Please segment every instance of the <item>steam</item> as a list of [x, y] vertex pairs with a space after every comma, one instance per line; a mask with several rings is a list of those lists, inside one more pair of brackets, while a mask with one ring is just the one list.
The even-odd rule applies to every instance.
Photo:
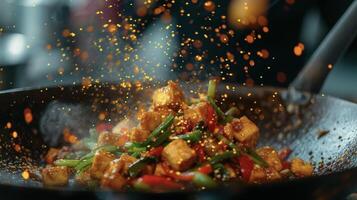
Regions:
[[56, 101], [52, 101], [47, 107], [42, 116], [40, 120], [40, 131], [42, 132], [45, 143], [51, 146], [57, 146], [63, 142], [63, 130], [67, 129], [78, 137], [80, 138], [86, 136], [88, 133], [89, 129], [95, 123], [96, 117], [95, 113], [91, 112], [90, 107], [86, 105], [81, 104], [67, 103]]

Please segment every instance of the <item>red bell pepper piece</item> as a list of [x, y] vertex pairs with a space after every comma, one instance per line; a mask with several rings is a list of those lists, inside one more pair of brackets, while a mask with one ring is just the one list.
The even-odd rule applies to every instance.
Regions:
[[151, 175], [145, 175], [138, 179], [138, 181], [143, 183], [149, 186], [150, 187], [155, 187], [177, 190], [183, 188], [183, 185], [175, 182], [166, 177]]
[[101, 124], [97, 124], [96, 129], [97, 132], [100, 133], [104, 131], [108, 131], [112, 130], [113, 126], [111, 124], [107, 123], [99, 123]]
[[217, 120], [215, 111], [213, 107], [209, 105], [208, 107], [207, 105], [207, 112], [205, 120], [205, 122], [207, 126], [209, 131], [213, 133], [214, 132], [217, 125]]
[[287, 161], [283, 161], [282, 164], [282, 169], [290, 169], [290, 167], [291, 163]]
[[155, 147], [150, 149], [148, 153], [150, 157], [151, 156], [156, 157], [160, 157], [164, 148], [161, 146], [157, 147]]
[[205, 164], [207, 165], [202, 166], [197, 169], [198, 172], [205, 174], [210, 174], [213, 170], [212, 166], [209, 164]]
[[288, 157], [292, 152], [292, 151], [291, 149], [286, 147], [286, 148], [281, 149], [278, 154], [278, 155], [280, 159], [281, 160], [283, 161], [287, 159]]
[[245, 155], [241, 155], [239, 158], [240, 169], [242, 176], [245, 181], [249, 181], [250, 176], [252, 171], [254, 167], [254, 163], [253, 162], [249, 157]]
[[193, 148], [197, 154], [199, 162], [204, 162], [206, 159], [206, 154], [203, 148], [200, 144], [196, 144]]
[[176, 180], [187, 181], [192, 181], [194, 177], [195, 176], [191, 173], [181, 173], [179, 174], [174, 171], [172, 171], [166, 163], [162, 163], [162, 166], [164, 171], [166, 175], [167, 176], [172, 178]]

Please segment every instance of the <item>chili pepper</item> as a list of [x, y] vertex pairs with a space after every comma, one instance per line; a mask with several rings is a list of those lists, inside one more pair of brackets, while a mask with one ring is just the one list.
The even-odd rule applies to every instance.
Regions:
[[134, 183], [135, 188], [143, 189], [142, 188], [146, 189], [161, 188], [174, 190], [178, 190], [184, 187], [182, 185], [171, 180], [167, 178], [161, 176], [149, 175], [145, 175], [141, 177]]
[[178, 173], [174, 171], [171, 170], [167, 164], [168, 163], [163, 162], [162, 165], [162, 167], [166, 176], [170, 177], [176, 180], [185, 181], [192, 181], [193, 179], [193, 174], [191, 173]]
[[287, 161], [282, 161], [282, 167], [283, 171], [285, 169], [290, 169], [291, 163]]
[[254, 167], [254, 163], [253, 162], [250, 158], [249, 156], [245, 155], [241, 155], [239, 158], [240, 171], [241, 171], [242, 176], [245, 181], [249, 181], [249, 179], [251, 175], [251, 173]]
[[292, 152], [293, 151], [289, 148], [284, 148], [280, 150], [278, 154], [279, 157], [282, 161], [287, 159]]
[[75, 167], [80, 161], [81, 160], [67, 159], [58, 159], [60, 160], [56, 160], [54, 163], [55, 165], [60, 166]]
[[210, 174], [213, 170], [212, 165], [208, 164], [206, 164], [202, 166], [197, 169], [198, 172], [205, 174]]
[[216, 118], [216, 114], [212, 106], [208, 106], [207, 109], [205, 120], [207, 126], [209, 131], [211, 132], [215, 132], [214, 131], [216, 127], [217, 122]]
[[148, 153], [149, 156], [154, 157], [160, 157], [164, 148], [165, 147], [160, 146], [159, 147], [155, 147], [150, 149]]
[[210, 163], [212, 165], [213, 165], [220, 162], [224, 160], [230, 159], [236, 156], [237, 155], [233, 152], [231, 151], [227, 151], [229, 152], [226, 152], [216, 155], [215, 156], [211, 158]]
[[193, 147], [193, 148], [197, 154], [199, 162], [204, 162], [206, 159], [206, 154], [203, 148], [200, 144], [198, 144]]
[[133, 163], [129, 166], [128, 171], [130, 176], [137, 176], [147, 165], [148, 164], [153, 163], [157, 161], [157, 158], [153, 157], [145, 157], [143, 158], [142, 158]]
[[113, 126], [111, 124], [107, 123], [101, 123], [97, 125], [96, 128], [97, 132], [100, 133], [104, 131], [108, 131], [112, 130]]
[[200, 187], [211, 188], [217, 186], [217, 183], [209, 176], [205, 174], [198, 172], [194, 172], [194, 176], [192, 181], [195, 185]]
[[136, 146], [145, 147], [149, 145], [152, 141], [152, 139], [168, 129], [168, 127], [170, 127], [174, 120], [174, 116], [175, 115], [171, 114], [167, 117], [166, 117], [164, 121], [155, 129], [152, 132], [148, 137], [147, 140], [141, 143], [132, 143]]

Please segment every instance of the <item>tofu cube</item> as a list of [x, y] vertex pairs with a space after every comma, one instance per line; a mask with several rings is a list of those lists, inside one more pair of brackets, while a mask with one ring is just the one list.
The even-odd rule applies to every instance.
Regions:
[[106, 175], [102, 178], [101, 182], [101, 186], [104, 188], [108, 188], [118, 190], [122, 189], [122, 187], [126, 184], [127, 180], [119, 173], [114, 173], [109, 175], [105, 174]]
[[153, 106], [154, 108], [167, 107], [174, 110], [178, 110], [181, 106], [184, 100], [184, 96], [181, 88], [175, 83], [171, 81], [169, 81], [167, 86], [158, 89], [154, 91], [152, 98], [153, 102]]
[[273, 181], [280, 180], [282, 178], [279, 172], [275, 169], [271, 167], [265, 169], [266, 173], [266, 177], [268, 181]]
[[115, 134], [105, 131], [106, 132], [101, 132], [98, 137], [97, 144], [97, 146], [110, 145], [117, 145], [119, 139], [119, 135]]
[[141, 142], [145, 141], [148, 137], [150, 133], [149, 131], [141, 129], [142, 128], [132, 128], [134, 129], [130, 130], [129, 135], [130, 141], [137, 142]]
[[113, 127], [112, 132], [115, 134], [121, 135], [126, 133], [132, 128], [135, 126], [135, 122], [134, 124], [133, 120], [128, 119], [124, 119], [118, 123]]
[[192, 149], [189, 146], [185, 141], [181, 139], [176, 139], [178, 140], [174, 140], [167, 145], [164, 149], [162, 155], [163, 157], [169, 164], [174, 170], [181, 171], [187, 170], [194, 162], [196, 158], [196, 152]]
[[266, 182], [267, 178], [266, 172], [265, 169], [257, 165], [254, 165], [254, 167], [252, 171], [251, 170], [251, 174], [249, 180], [250, 183], [261, 183]]
[[250, 120], [245, 116], [244, 116], [239, 119], [239, 122], [236, 118], [230, 123], [229, 123], [224, 127], [224, 131], [226, 135], [230, 136], [231, 135], [232, 136], [241, 143], [246, 146], [251, 147], [255, 147], [257, 143], [257, 141], [259, 137], [259, 128]]
[[291, 170], [295, 176], [302, 177], [311, 176], [313, 172], [313, 166], [309, 163], [305, 162], [301, 159], [297, 158], [293, 158], [291, 162]]
[[101, 179], [103, 176], [106, 170], [109, 166], [110, 162], [115, 159], [114, 155], [108, 152], [104, 151], [97, 151], [94, 156], [92, 164], [90, 171], [91, 173], [91, 177], [97, 179]]
[[86, 171], [81, 172], [83, 173], [76, 174], [75, 178], [75, 182], [79, 184], [80, 185], [89, 187], [97, 184], [97, 180], [93, 179], [91, 176], [90, 170], [86, 170]]
[[140, 126], [143, 130], [152, 131], [160, 125], [162, 121], [162, 115], [158, 112], [152, 111], [148, 111], [150, 112], [144, 112], [140, 117]]
[[278, 154], [273, 148], [269, 147], [262, 147], [257, 149], [257, 154], [263, 158], [269, 165], [270, 167], [274, 168], [278, 172], [282, 170], [282, 164]]
[[70, 172], [68, 168], [63, 166], [50, 166], [52, 167], [47, 167], [43, 169], [41, 173], [42, 175], [42, 180], [44, 185], [47, 186], [64, 186], [68, 184], [69, 176], [70, 176]]
[[188, 107], [188, 109], [184, 110], [184, 118], [190, 122], [193, 126], [197, 124], [199, 122], [203, 120], [204, 121], [206, 121], [207, 112], [209, 104], [206, 102], [202, 102], [195, 104]]
[[163, 164], [159, 163], [155, 166], [154, 175], [158, 176], [162, 176], [166, 175], [165, 168], [164, 170]]

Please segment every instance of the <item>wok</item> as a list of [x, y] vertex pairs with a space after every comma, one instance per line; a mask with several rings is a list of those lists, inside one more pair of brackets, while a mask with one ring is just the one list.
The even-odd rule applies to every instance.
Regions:
[[[202, 198], [249, 199], [253, 198], [302, 199], [314, 199], [318, 197], [324, 199], [333, 199], [344, 198], [350, 192], [355, 191], [357, 184], [357, 157], [356, 153], [357, 147], [357, 105], [337, 98], [317, 95], [313, 95], [307, 104], [299, 106], [298, 112], [288, 113], [284, 102], [279, 95], [285, 89], [262, 87], [237, 87], [228, 84], [229, 90], [222, 84], [218, 90], [219, 94], [228, 94], [228, 98], [220, 99], [224, 102], [223, 107], [234, 105], [238, 106], [241, 111], [240, 115], [245, 114], [257, 123], [261, 129], [260, 145], [271, 145], [277, 148], [288, 146], [293, 149], [292, 157], [298, 156], [315, 164], [315, 172], [316, 176], [299, 180], [285, 181], [260, 185], [248, 185], [236, 183], [213, 190], [198, 192], [186, 192], [155, 194], [131, 192], [125, 193], [105, 191], [93, 191], [75, 187], [57, 188], [43, 188], [39, 182], [30, 179], [24, 180], [21, 176], [21, 171], [36, 169], [42, 164], [41, 158], [48, 148], [44, 141], [51, 142], [48, 136], [54, 137], [62, 134], [64, 128], [79, 134], [87, 132], [89, 128], [99, 122], [98, 115], [103, 112], [109, 113], [105, 121], [117, 122], [127, 111], [134, 110], [135, 106], [147, 100], [153, 89], [138, 90], [136, 87], [124, 88], [117, 84], [103, 84], [85, 88], [78, 86], [72, 86], [36, 89], [23, 89], [12, 91], [5, 91], [0, 93], [1, 134], [0, 163], [1, 174], [0, 179], [0, 187], [1, 199], [25, 198], [29, 195], [46, 198], [89, 198], [93, 199], [122, 198], [129, 199], [146, 198], [165, 199]], [[182, 84], [186, 92], [205, 90], [204, 86], [200, 84]], [[24, 109], [31, 109], [33, 117], [32, 123], [27, 123], [24, 117]], [[319, 131], [330, 131], [325, 136], [319, 135]], [[15, 149], [15, 144], [21, 145], [21, 150]], [[117, 107], [123, 103], [131, 107]], [[13, 131], [17, 131], [17, 138], [13, 136]], [[11, 128], [7, 125], [11, 122]], [[226, 95], [217, 95], [223, 97]]]
[[[199, 191], [171, 192], [160, 194], [133, 192], [120, 192], [97, 190], [87, 190], [73, 186], [62, 188], [43, 188], [40, 182], [26, 177], [22, 172], [28, 170], [32, 177], [36, 177], [35, 172], [43, 163], [42, 158], [49, 146], [60, 145], [64, 130], [76, 134], [80, 137], [88, 133], [89, 129], [99, 123], [98, 115], [106, 113], [105, 122], [112, 123], [118, 122], [124, 115], [135, 111], [137, 107], [148, 102], [153, 87], [146, 84], [136, 88], [134, 84], [124, 84], [106, 83], [94, 85], [88, 88], [80, 85], [37, 89], [22, 89], [0, 92], [0, 129], [0, 189], [1, 199], [19, 199], [36, 195], [36, 198], [53, 199], [65, 198], [70, 199], [172, 199], [268, 199], [345, 199], [349, 193], [357, 191], [357, 105], [337, 98], [307, 93], [294, 92], [294, 88], [303, 91], [318, 92], [328, 72], [327, 64], [333, 64], [356, 35], [357, 29], [356, 17], [357, 1], [355, 1], [325, 39], [288, 90], [270, 87], [239, 87], [235, 85], [221, 84], [217, 91], [224, 109], [232, 105], [238, 106], [241, 115], [246, 115], [258, 124], [261, 130], [260, 145], [270, 145], [276, 148], [289, 147], [293, 149], [292, 157], [298, 156], [315, 164], [315, 176], [296, 180], [288, 180], [259, 185], [249, 185], [241, 183], [233, 183], [211, 190]], [[189, 93], [207, 89], [202, 84], [182, 83], [184, 90]], [[281, 96], [289, 97], [283, 100]], [[292, 104], [294, 109], [290, 109]]]

